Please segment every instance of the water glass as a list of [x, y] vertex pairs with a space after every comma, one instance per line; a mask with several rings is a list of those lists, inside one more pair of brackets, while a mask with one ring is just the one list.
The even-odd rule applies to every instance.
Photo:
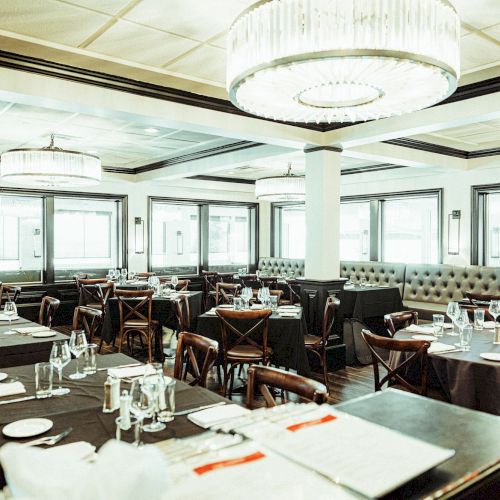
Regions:
[[278, 296], [274, 295], [271, 295], [270, 298], [270, 306], [272, 311], [276, 311], [278, 307]]
[[51, 363], [47, 362], [41, 363], [35, 363], [35, 394], [37, 399], [41, 399], [48, 398], [52, 396], [53, 375], [53, 367]]
[[356, 282], [356, 276], [353, 272], [350, 276], [349, 280], [351, 284], [355, 284]]
[[243, 308], [243, 300], [239, 297], [235, 297], [233, 300], [234, 310], [237, 311], [241, 311]]
[[67, 341], [63, 340], [53, 342], [53, 343], [50, 355], [50, 362], [54, 368], [58, 371], [58, 376], [59, 384], [58, 388], [53, 390], [52, 394], [57, 396], [61, 396], [69, 393], [71, 389], [62, 387], [62, 370], [71, 360], [71, 355]]
[[15, 303], [16, 302], [9, 301], [5, 303], [4, 310], [4, 315], [8, 316], [9, 324], [9, 329], [10, 327], [12, 318], [16, 317], [17, 315], [17, 307]]
[[97, 351], [98, 347], [97, 344], [91, 343], [93, 344], [88, 344], [87, 348], [83, 355], [83, 373], [88, 374], [95, 374], [97, 371]]
[[367, 280], [365, 276], [362, 276], [360, 279], [360, 283], [362, 287], [365, 287], [367, 283]]
[[142, 391], [146, 394], [147, 398], [153, 402], [153, 406], [151, 412], [152, 422], [144, 426], [143, 430], [147, 432], [157, 432], [165, 429], [165, 425], [157, 420], [157, 416], [158, 410], [159, 396], [164, 390], [164, 376], [157, 373], [157, 374], [145, 376], [142, 381]]
[[440, 314], [433, 314], [433, 325], [434, 335], [437, 337], [442, 337], [444, 333], [444, 315]]
[[175, 386], [176, 382], [175, 379], [168, 377], [164, 377], [164, 389], [159, 391], [158, 400], [158, 407], [159, 411], [158, 416], [158, 421], [164, 423], [174, 420], [175, 404]]
[[474, 328], [477, 330], [483, 330], [484, 327], [485, 313], [484, 309], [478, 309], [474, 310]]
[[460, 329], [460, 347], [461, 347], [463, 351], [470, 351], [471, 349], [471, 344], [473, 329], [471, 325], [467, 325]]
[[135, 446], [139, 446], [141, 442], [140, 437], [141, 428], [141, 424], [140, 420], [136, 417], [131, 416], [128, 418], [130, 425], [128, 426], [123, 426], [124, 417], [119, 417], [115, 419], [116, 427], [116, 434], [115, 436], [117, 441], [121, 441], [133, 444]]

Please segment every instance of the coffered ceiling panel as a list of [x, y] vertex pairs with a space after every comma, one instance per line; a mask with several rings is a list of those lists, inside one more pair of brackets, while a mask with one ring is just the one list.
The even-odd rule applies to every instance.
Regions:
[[500, 2], [497, 0], [451, 0], [451, 2], [455, 7], [460, 15], [463, 22], [469, 24], [475, 28], [480, 29], [500, 23]]
[[126, 7], [131, 4], [137, 3], [138, 0], [133, 1], [129, 0], [60, 0], [68, 4], [79, 6], [111, 15], [116, 15]]
[[500, 44], [496, 44], [489, 40], [485, 39], [479, 35], [474, 33], [471, 33], [461, 38], [462, 66], [462, 71], [466, 71], [476, 67], [494, 63], [500, 60]]

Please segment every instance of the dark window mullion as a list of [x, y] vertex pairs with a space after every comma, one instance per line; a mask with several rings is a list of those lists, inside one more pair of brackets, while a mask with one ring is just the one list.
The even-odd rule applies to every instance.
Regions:
[[44, 283], [52, 284], [55, 280], [55, 267], [54, 263], [55, 253], [55, 243], [54, 239], [55, 235], [55, 222], [54, 218], [55, 214], [54, 203], [54, 195], [45, 196], [45, 208], [44, 212], [45, 220], [45, 256], [45, 270]]

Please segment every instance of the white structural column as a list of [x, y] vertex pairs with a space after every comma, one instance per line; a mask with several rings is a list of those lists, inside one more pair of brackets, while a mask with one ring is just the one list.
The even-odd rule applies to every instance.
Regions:
[[306, 239], [305, 275], [306, 279], [325, 280], [338, 278], [340, 271], [339, 246], [340, 192], [341, 155], [339, 151], [327, 149], [306, 151]]

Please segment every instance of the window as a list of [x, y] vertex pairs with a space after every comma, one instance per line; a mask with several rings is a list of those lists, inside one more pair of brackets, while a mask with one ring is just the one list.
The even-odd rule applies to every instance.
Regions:
[[157, 202], [152, 202], [151, 227], [151, 269], [159, 274], [198, 274], [199, 250], [199, 205], [185, 205]]
[[305, 259], [306, 228], [305, 219], [305, 206], [303, 205], [275, 205], [273, 209], [274, 210], [275, 246], [275, 255], [284, 258]]
[[347, 202], [341, 203], [340, 212], [340, 258], [343, 260], [352, 260], [357, 261], [370, 260], [370, 200], [363, 202]]
[[484, 186], [473, 187], [472, 193], [473, 197], [473, 211], [472, 215], [473, 225], [472, 258], [472, 263], [476, 264], [496, 267], [500, 267], [500, 186], [496, 185]]
[[43, 198], [35, 197], [11, 195], [0, 195], [0, 281], [12, 283], [31, 282], [41, 282], [44, 261], [43, 248]]
[[120, 202], [114, 199], [104, 200], [97, 199], [65, 198], [56, 197], [54, 201], [54, 265], [56, 281], [71, 279], [75, 272], [84, 272], [91, 271], [92, 275], [105, 276], [109, 268], [120, 267], [120, 229], [121, 209]]
[[257, 205], [252, 203], [230, 204], [221, 202], [180, 200], [157, 198], [150, 198], [150, 208], [149, 231], [150, 236], [149, 255], [149, 268], [158, 274], [198, 274], [201, 269], [224, 272], [232, 272], [242, 267], [254, 267], [257, 257]]
[[209, 270], [231, 271], [243, 267], [247, 267], [250, 262], [249, 249], [249, 236], [250, 214], [249, 209], [245, 207], [233, 207], [209, 205], [209, 233], [208, 237], [209, 251], [208, 258]]

